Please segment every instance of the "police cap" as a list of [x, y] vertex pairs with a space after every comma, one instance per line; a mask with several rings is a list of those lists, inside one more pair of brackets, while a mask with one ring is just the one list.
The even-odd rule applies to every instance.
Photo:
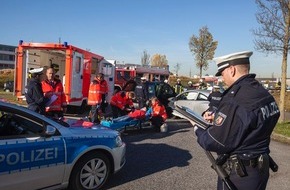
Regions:
[[29, 73], [33, 74], [37, 74], [35, 75], [39, 74], [39, 75], [43, 73], [43, 68], [37, 68], [29, 70]]
[[254, 53], [250, 51], [242, 51], [244, 52], [239, 52], [223, 56], [215, 58], [214, 59], [215, 63], [216, 62], [218, 69], [218, 73], [217, 71], [216, 76], [221, 76], [222, 71], [224, 70], [231, 65], [235, 65], [250, 64], [249, 57]]

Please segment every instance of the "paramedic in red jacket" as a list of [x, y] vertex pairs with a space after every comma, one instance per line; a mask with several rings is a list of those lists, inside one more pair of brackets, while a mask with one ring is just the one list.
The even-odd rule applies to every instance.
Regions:
[[134, 92], [129, 92], [121, 91], [112, 96], [110, 104], [112, 109], [113, 114], [113, 118], [118, 118], [116, 117], [127, 115], [129, 110], [130, 112], [134, 106], [133, 105], [133, 100], [135, 97], [135, 96]]
[[101, 117], [102, 111], [105, 112], [105, 109], [102, 104], [104, 101], [105, 103], [105, 99], [108, 92], [108, 86], [106, 80], [104, 80], [104, 76], [103, 73], [98, 73], [100, 74], [97, 74], [93, 81], [91, 83], [89, 88], [88, 101], [88, 105], [92, 106], [89, 114], [89, 117], [92, 122], [99, 122], [98, 114], [100, 114]]
[[48, 68], [46, 71], [46, 80], [42, 81], [42, 89], [45, 97], [49, 97], [51, 100], [53, 99], [49, 105], [46, 105], [45, 109], [46, 115], [57, 118], [62, 117], [63, 117], [63, 113], [66, 112], [67, 108], [66, 98], [64, 93], [63, 86], [60, 80], [55, 78], [55, 73], [53, 68]]
[[167, 115], [165, 107], [164, 107], [156, 97], [153, 97], [151, 100], [151, 119], [150, 119], [152, 124], [154, 127], [156, 131], [160, 132], [160, 128], [165, 122], [167, 118]]

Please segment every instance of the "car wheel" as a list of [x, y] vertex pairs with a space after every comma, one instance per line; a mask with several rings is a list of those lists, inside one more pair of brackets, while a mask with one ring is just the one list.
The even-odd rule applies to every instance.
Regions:
[[103, 186], [109, 177], [110, 173], [111, 166], [108, 157], [104, 154], [100, 152], [93, 152], [88, 154], [81, 158], [75, 166], [72, 172], [69, 183], [69, 189], [76, 190], [96, 190]]

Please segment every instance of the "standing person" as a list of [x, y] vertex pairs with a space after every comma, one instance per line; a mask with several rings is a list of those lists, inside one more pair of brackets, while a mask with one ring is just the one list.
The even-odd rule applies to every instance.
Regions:
[[188, 89], [192, 89], [193, 87], [192, 81], [189, 81], [188, 84]]
[[210, 102], [209, 105], [209, 110], [213, 112], [215, 112], [217, 110], [219, 103], [221, 100], [222, 92], [221, 94], [220, 87], [215, 85], [215, 87], [214, 85], [211, 93], [210, 93], [208, 97], [208, 101]]
[[177, 95], [181, 93], [182, 91], [183, 93], [183, 88], [184, 88], [182, 84], [181, 85], [181, 80], [179, 79], [177, 79], [177, 82], [174, 87], [175, 92]]
[[29, 70], [30, 76], [31, 78], [28, 84], [25, 88], [25, 95], [27, 104], [29, 109], [39, 113], [41, 114], [45, 114], [45, 105], [49, 100], [49, 98], [44, 96], [41, 85], [40, 78], [40, 77], [43, 73], [43, 68], [37, 68], [39, 69], [35, 69]]
[[148, 90], [146, 77], [141, 77], [141, 82], [136, 84], [135, 90], [135, 94], [139, 109], [146, 107], [146, 103], [148, 100]]
[[[251, 189], [254, 190], [265, 190], [269, 176], [269, 155], [270, 151], [269, 147], [271, 134], [278, 120], [280, 113], [274, 98], [255, 78], [255, 74], [249, 74], [250, 66], [250, 57], [253, 52], [246, 51], [219, 57], [215, 59], [218, 69], [216, 76], [222, 76], [224, 83], [229, 87], [223, 93], [216, 112], [213, 114], [210, 112], [206, 112], [203, 117], [213, 124], [206, 130], [199, 129], [195, 126], [195, 132], [198, 138], [198, 142], [205, 150], [215, 152], [219, 155], [218, 159], [225, 158], [225, 163], [219, 163], [229, 170], [230, 179], [239, 190]], [[227, 189], [220, 178], [218, 178], [218, 185], [217, 189]]]
[[63, 86], [60, 80], [56, 78], [55, 77], [55, 73], [53, 68], [48, 68], [46, 71], [46, 80], [42, 81], [42, 89], [45, 96], [47, 96], [51, 97], [51, 104], [46, 106], [45, 111], [46, 111], [46, 115], [56, 118], [59, 118], [64, 116], [62, 115], [66, 112], [67, 108], [66, 98], [64, 93]]
[[146, 115], [149, 115], [150, 119], [151, 122], [157, 132], [160, 132], [160, 128], [165, 122], [167, 118], [167, 115], [165, 107], [164, 107], [158, 99], [157, 97], [153, 97], [151, 100], [151, 108], [147, 111]]
[[112, 96], [110, 104], [112, 109], [113, 117], [114, 118], [118, 118], [116, 117], [127, 115], [133, 108], [134, 110], [133, 101], [134, 97], [135, 99], [135, 93], [131, 91], [129, 92], [121, 91]]
[[108, 86], [106, 80], [104, 80], [104, 76], [103, 73], [98, 73], [95, 78], [91, 83], [89, 88], [88, 101], [88, 105], [92, 106], [89, 114], [89, 117], [92, 122], [100, 122], [99, 116], [100, 118], [102, 114], [105, 113], [105, 106], [106, 96], [108, 92]]

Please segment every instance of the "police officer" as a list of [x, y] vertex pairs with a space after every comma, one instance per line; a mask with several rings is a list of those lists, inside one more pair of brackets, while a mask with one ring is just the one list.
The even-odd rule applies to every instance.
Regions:
[[221, 99], [222, 94], [220, 90], [220, 87], [215, 85], [215, 87], [214, 85], [212, 91], [208, 97], [208, 101], [210, 102], [209, 105], [209, 110], [213, 112], [217, 110], [219, 103]]
[[141, 77], [141, 83], [137, 83], [136, 87], [135, 88], [135, 94], [136, 100], [138, 104], [139, 109], [144, 108], [142, 107], [146, 107], [146, 103], [148, 100], [148, 90], [146, 77]]
[[25, 88], [25, 93], [26, 101], [28, 105], [28, 108], [32, 110], [41, 114], [45, 114], [45, 106], [48, 101], [49, 101], [49, 98], [45, 97], [44, 96], [40, 80], [40, 76], [42, 75], [43, 69], [44, 68], [36, 68], [38, 69], [33, 69], [29, 70], [29, 71], [31, 78], [28, 84]]
[[[206, 131], [195, 127], [195, 132], [198, 138], [198, 143], [206, 150], [216, 152], [219, 156], [217, 160], [219, 164], [227, 168], [229, 172], [230, 179], [239, 190], [247, 189], [260, 190], [266, 189], [267, 182], [269, 177], [269, 149], [270, 137], [280, 115], [278, 107], [273, 97], [255, 78], [255, 74], [249, 74], [250, 64], [249, 58], [253, 54], [249, 50], [220, 57], [215, 59], [218, 69], [216, 76], [222, 76], [224, 83], [229, 87], [223, 93], [216, 112], [206, 112], [203, 117], [213, 124]], [[218, 182], [218, 189], [227, 189], [219, 177]]]

